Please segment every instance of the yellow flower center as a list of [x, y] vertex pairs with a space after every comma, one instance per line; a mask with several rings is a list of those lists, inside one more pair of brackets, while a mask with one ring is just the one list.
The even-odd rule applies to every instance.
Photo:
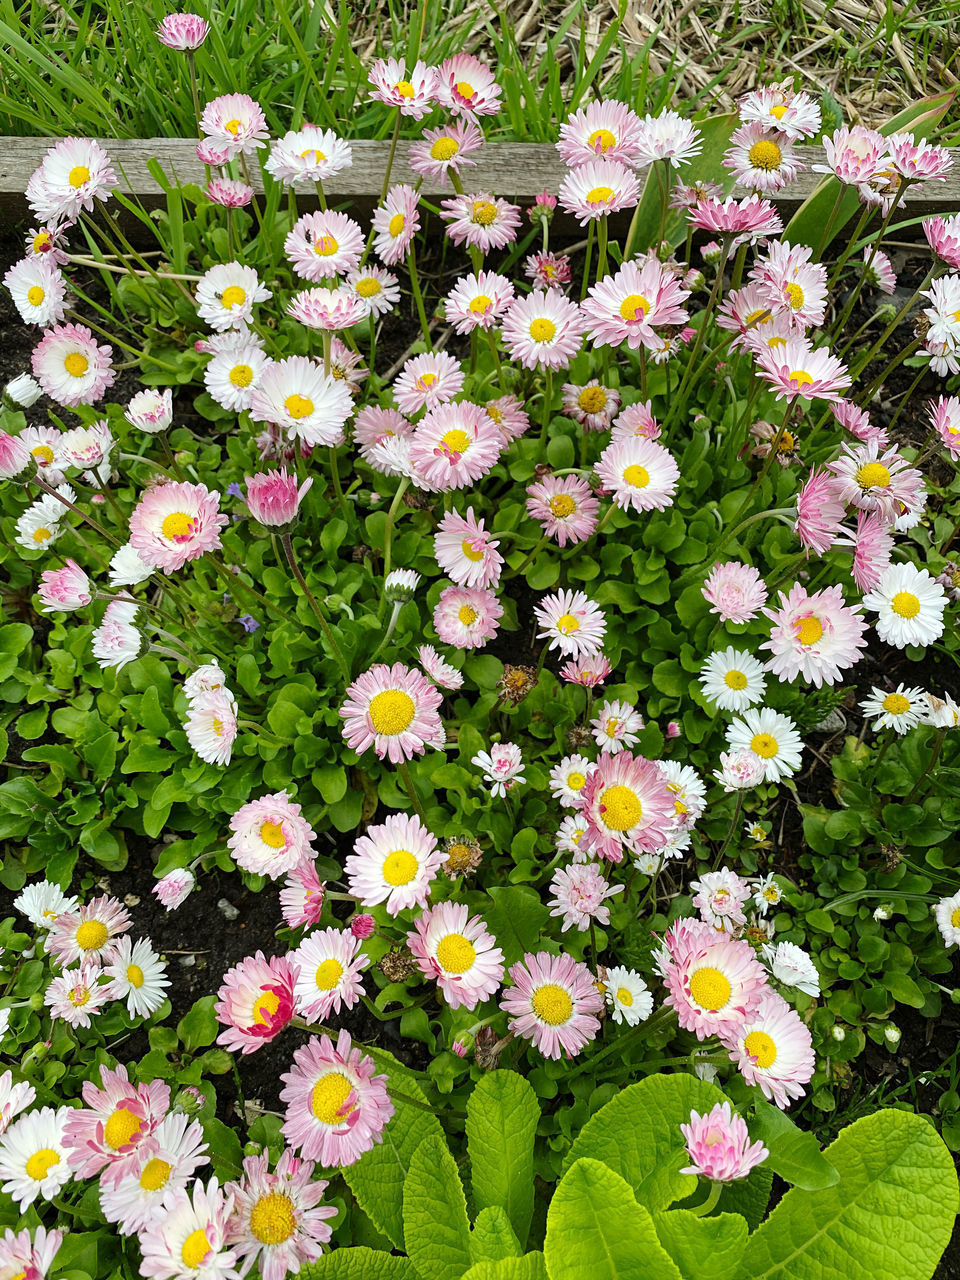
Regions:
[[466, 432], [460, 429], [455, 428], [448, 431], [442, 436], [442, 442], [451, 453], [464, 454], [468, 449], [470, 445], [470, 439]]
[[405, 215], [397, 213], [392, 216], [388, 225], [388, 231], [391, 237], [397, 237], [404, 230], [405, 224]]
[[891, 601], [891, 607], [894, 613], [903, 618], [910, 619], [916, 616], [920, 610], [920, 602], [918, 597], [913, 593], [905, 591], [895, 593]]
[[315, 983], [318, 990], [331, 991], [336, 987], [343, 975], [344, 969], [342, 965], [337, 959], [331, 957], [324, 960], [318, 967], [315, 974]]
[[803, 306], [804, 300], [804, 294], [802, 288], [793, 281], [785, 286], [785, 292], [791, 309], [796, 310]]
[[38, 255], [52, 245], [52, 235], [47, 231], [41, 231], [33, 238], [32, 245], [33, 254]]
[[468, 310], [473, 313], [479, 315], [485, 315], [493, 306], [492, 299], [487, 295], [483, 294], [479, 294], [472, 299], [468, 306]]
[[574, 499], [568, 494], [557, 494], [549, 500], [548, 506], [551, 512], [555, 517], [564, 518], [572, 514], [576, 509], [576, 504]]
[[409, 99], [415, 97], [415, 91], [413, 85], [408, 81], [404, 80], [400, 80], [394, 84], [394, 89], [401, 97]]
[[244, 364], [239, 364], [231, 369], [229, 376], [229, 380], [233, 386], [244, 388], [250, 385], [253, 379], [253, 371], [250, 365]]
[[621, 987], [617, 989], [616, 998], [618, 1002], [628, 1008], [632, 1006], [634, 1002], [633, 994], [625, 987]]
[[573, 1003], [567, 991], [555, 984], [544, 984], [536, 989], [532, 997], [532, 1008], [535, 1015], [542, 1021], [551, 1026], [558, 1026], [568, 1022], [573, 1011]]
[[690, 977], [690, 991], [693, 1001], [701, 1007], [710, 1011], [716, 1011], [725, 1006], [731, 997], [732, 987], [726, 976], [718, 969], [711, 967], [705, 967], [695, 971]]
[[458, 94], [465, 99], [472, 99], [476, 91], [470, 83], [465, 81], [460, 81], [456, 83], [455, 88]]
[[43, 301], [45, 296], [44, 290], [38, 285], [34, 285], [27, 291], [27, 299], [30, 305], [36, 307], [40, 305]]
[[361, 297], [368, 298], [375, 296], [382, 291], [379, 281], [372, 277], [367, 277], [357, 282], [355, 287], [357, 292]]
[[254, 1025], [269, 1025], [269, 1020], [276, 1014], [279, 1007], [279, 997], [274, 991], [262, 990], [260, 994], [254, 1002], [252, 1021]]
[[214, 716], [212, 720], [211, 726], [216, 736], [221, 737], [223, 736], [224, 727], [223, 722], [219, 717]]
[[333, 1126], [338, 1125], [355, 1109], [355, 1104], [344, 1110], [345, 1103], [353, 1087], [351, 1081], [340, 1072], [331, 1072], [320, 1078], [315, 1085], [311, 1094], [311, 1109], [313, 1116], [325, 1124]]
[[83, 165], [73, 166], [68, 175], [68, 181], [71, 186], [78, 188], [90, 180], [91, 175], [89, 169]]
[[407, 730], [416, 715], [416, 704], [409, 694], [401, 690], [392, 689], [381, 692], [374, 696], [369, 705], [368, 714], [376, 733], [391, 736], [400, 734]]
[[486, 201], [474, 201], [471, 219], [472, 222], [483, 226], [489, 226], [496, 220], [497, 214], [497, 208], [493, 203]]
[[198, 1270], [212, 1252], [205, 1230], [201, 1228], [197, 1228], [187, 1236], [182, 1246], [181, 1255], [182, 1261], [185, 1267], [190, 1270]]
[[410, 851], [403, 849], [391, 851], [384, 861], [382, 869], [382, 874], [385, 882], [396, 887], [404, 886], [412, 881], [415, 877], [419, 868], [418, 860]]
[[89, 362], [85, 356], [79, 352], [71, 352], [65, 357], [64, 364], [65, 371], [72, 377], [81, 377], [85, 375], [89, 367]]
[[430, 154], [431, 158], [437, 161], [444, 162], [448, 161], [459, 152], [459, 144], [455, 139], [447, 136], [443, 136], [435, 140], [430, 149]]
[[789, 372], [787, 376], [787, 380], [795, 384], [798, 389], [802, 387], [813, 383], [813, 376], [804, 370], [795, 370]]
[[607, 718], [605, 730], [608, 737], [616, 737], [619, 726], [619, 722], [615, 717]]
[[613, 189], [607, 186], [602, 185], [592, 189], [587, 193], [586, 200], [588, 204], [607, 204], [611, 202], [614, 197], [614, 193]]
[[53, 462], [54, 456], [54, 451], [48, 445], [42, 444], [33, 448], [32, 453], [40, 465], [48, 465]]
[[747, 315], [744, 322], [746, 328], [752, 328], [757, 326], [762, 323], [769, 323], [772, 319], [772, 313], [769, 307], [756, 309]]
[[476, 951], [472, 943], [460, 933], [452, 933], [443, 937], [438, 944], [436, 956], [437, 962], [446, 973], [461, 974], [473, 967], [476, 957]]
[[744, 1047], [748, 1055], [756, 1060], [756, 1065], [761, 1068], [768, 1068], [776, 1061], [777, 1055], [776, 1044], [767, 1033], [760, 1031], [754, 1031], [747, 1035], [744, 1042]]
[[461, 549], [464, 556], [472, 562], [477, 563], [483, 560], [484, 556], [483, 550], [477, 550], [471, 541], [464, 539], [461, 544]]
[[560, 616], [555, 624], [557, 629], [561, 634], [568, 635], [580, 630], [580, 624], [577, 618], [568, 613]]
[[278, 823], [270, 821], [266, 821], [261, 826], [259, 831], [260, 839], [271, 848], [278, 849], [283, 848], [286, 842], [286, 838], [283, 829], [282, 823]]
[[36, 1152], [28, 1158], [25, 1168], [28, 1177], [39, 1182], [46, 1178], [50, 1169], [60, 1163], [60, 1155], [54, 1150], [47, 1147]]
[[169, 540], [176, 540], [189, 536], [193, 528], [193, 519], [191, 515], [184, 512], [176, 511], [168, 514], [164, 519], [161, 526], [162, 536]]
[[770, 114], [779, 120], [781, 120], [788, 110], [787, 106], [783, 104], [779, 104], [770, 108]]
[[321, 235], [314, 243], [313, 250], [316, 256], [328, 257], [333, 255], [339, 250], [339, 244], [335, 237], [329, 234]]
[[604, 153], [616, 145], [616, 136], [609, 130], [604, 128], [600, 128], [593, 131], [589, 136], [587, 141], [590, 148], [595, 150], [599, 143], [600, 150]]
[[309, 397], [293, 394], [285, 399], [284, 406], [290, 417], [298, 421], [307, 417], [314, 412], [314, 404]]
[[738, 691], [745, 689], [748, 684], [748, 680], [745, 674], [738, 670], [729, 670], [724, 677], [724, 682], [730, 689]]
[[603, 821], [608, 829], [620, 832], [628, 831], [639, 823], [644, 813], [641, 802], [633, 790], [623, 785], [616, 785], [607, 789], [600, 798], [600, 809]]
[[889, 485], [891, 477], [890, 471], [884, 464], [877, 462], [871, 462], [860, 467], [856, 473], [856, 479], [861, 488], [865, 490], [876, 487], [885, 487]]
[[649, 311], [651, 306], [650, 301], [641, 295], [630, 294], [622, 302], [619, 309], [621, 317], [626, 321], [643, 320]]
[[128, 1144], [139, 1134], [142, 1126], [142, 1120], [126, 1107], [120, 1106], [111, 1114], [104, 1127], [104, 1139], [107, 1145], [115, 1151]]
[[324, 153], [314, 148], [308, 148], [300, 153], [300, 158], [307, 160], [308, 158], [312, 157], [311, 163], [316, 164], [322, 163], [326, 158]]
[[491, 402], [485, 405], [485, 409], [488, 416], [493, 421], [498, 424], [502, 423], [503, 419], [503, 413], [498, 406]]
[[765, 733], [759, 733], [754, 735], [751, 740], [750, 749], [757, 755], [764, 759], [770, 759], [776, 756], [778, 752], [778, 742], [772, 735]]
[[761, 139], [752, 145], [748, 153], [749, 162], [753, 168], [765, 171], [772, 171], [778, 169], [782, 161], [782, 153], [780, 147], [773, 140]]
[[804, 646], [809, 646], [816, 643], [822, 638], [824, 629], [819, 619], [811, 615], [800, 620], [795, 624], [796, 630], [796, 637], [799, 643]]
[[556, 326], [551, 320], [545, 317], [540, 317], [533, 320], [529, 327], [529, 333], [531, 338], [537, 342], [548, 342], [552, 340], [556, 333]]
[[76, 1008], [82, 1008], [89, 1002], [90, 996], [90, 990], [86, 985], [78, 984], [69, 993], [68, 998], [70, 1003]]
[[155, 1157], [147, 1162], [139, 1178], [139, 1184], [145, 1191], [156, 1191], [166, 1185], [171, 1171], [171, 1164], [159, 1158]]
[[951, 925], [955, 928], [960, 928], [960, 906], [954, 910], [951, 916]]
[[599, 413], [606, 407], [606, 392], [602, 387], [596, 386], [583, 388], [578, 397], [578, 406], [586, 412], [593, 414]]
[[220, 297], [220, 301], [224, 309], [230, 310], [237, 306], [242, 306], [246, 300], [246, 293], [244, 289], [237, 285], [231, 285], [224, 289]]
[[259, 1198], [251, 1210], [250, 1221], [250, 1230], [254, 1237], [263, 1244], [274, 1245], [284, 1243], [296, 1231], [297, 1220], [292, 1200], [283, 1193], [273, 1192]]
[[469, 626], [473, 624], [477, 621], [479, 615], [475, 609], [468, 605], [462, 605], [458, 613], [458, 618], [463, 625]]
[[586, 777], [582, 772], [576, 771], [568, 775], [567, 784], [570, 789], [578, 791], [585, 785]]
[[648, 486], [650, 479], [649, 473], [647, 469], [637, 464], [632, 464], [626, 468], [623, 474], [623, 478], [624, 482], [633, 487], [640, 488], [644, 488]]
[[40, 527], [34, 531], [32, 536], [35, 543], [42, 544], [51, 538], [52, 534], [51, 529], [44, 527]]
[[782, 433], [778, 447], [778, 454], [788, 454], [793, 452], [796, 447], [796, 440], [792, 433], [786, 431]]
[[894, 715], [902, 715], [910, 710], [910, 701], [900, 693], [891, 693], [884, 698], [881, 705], [884, 711]]
[[85, 951], [98, 949], [104, 945], [109, 935], [107, 927], [101, 920], [91, 920], [80, 924], [76, 934], [76, 942], [79, 948]]
[[144, 985], [145, 977], [142, 968], [136, 964], [127, 965], [126, 974], [127, 980], [132, 987], [139, 989]]

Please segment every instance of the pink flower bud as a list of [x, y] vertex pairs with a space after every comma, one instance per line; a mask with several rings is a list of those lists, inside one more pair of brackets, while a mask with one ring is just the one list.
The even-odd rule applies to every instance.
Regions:
[[675, 738], [681, 736], [681, 728], [678, 722], [672, 720], [668, 722], [666, 730], [666, 739]]
[[469, 1047], [467, 1042], [463, 1039], [456, 1039], [451, 1046], [451, 1051], [456, 1055], [461, 1058], [465, 1057]]
[[203, 164], [215, 167], [225, 164], [230, 157], [228, 150], [217, 148], [210, 139], [205, 138], [197, 144], [197, 157]]
[[177, 868], [166, 875], [153, 886], [153, 892], [164, 907], [169, 911], [177, 909], [185, 900], [196, 885], [195, 876], [189, 868]]
[[237, 208], [244, 207], [250, 203], [254, 194], [253, 188], [239, 179], [211, 178], [206, 189], [206, 195], [213, 202], [228, 208]]
[[150, 434], [156, 434], [168, 428], [171, 424], [173, 417], [172, 390], [167, 389], [162, 392], [147, 388], [134, 395], [128, 404], [124, 417], [134, 426]]
[[210, 29], [209, 24], [200, 16], [190, 13], [177, 13], [166, 17], [158, 24], [157, 37], [162, 44], [177, 51], [192, 51], [198, 48], [206, 39]]
[[305, 480], [298, 490], [296, 477], [289, 474], [284, 467], [279, 470], [245, 477], [247, 504], [253, 518], [266, 527], [281, 527], [291, 524], [296, 518], [300, 504], [312, 484], [312, 477]]
[[58, 570], [46, 570], [41, 575], [41, 582], [37, 592], [43, 601], [43, 612], [68, 612], [90, 604], [92, 597], [88, 575], [71, 559], [67, 559], [64, 567]]
[[767, 1158], [769, 1152], [761, 1142], [750, 1142], [746, 1124], [742, 1118], [733, 1112], [729, 1102], [715, 1106], [707, 1115], [692, 1111], [689, 1124], [680, 1126], [692, 1165], [681, 1170], [682, 1173], [704, 1176], [718, 1182], [727, 1182], [746, 1177], [753, 1168]]
[[27, 448], [19, 439], [0, 430], [0, 477], [10, 479], [17, 477], [29, 467], [32, 461], [32, 456]]
[[363, 939], [369, 938], [375, 932], [375, 922], [373, 917], [368, 914], [357, 914], [352, 919], [350, 923], [351, 934], [356, 938]]

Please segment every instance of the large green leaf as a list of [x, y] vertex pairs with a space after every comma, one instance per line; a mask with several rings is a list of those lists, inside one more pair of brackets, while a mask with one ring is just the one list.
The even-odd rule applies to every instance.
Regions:
[[537, 893], [525, 886], [496, 886], [488, 891], [494, 905], [486, 910], [486, 919], [504, 954], [504, 959], [507, 966], [514, 964], [527, 952], [536, 950], [541, 932], [549, 918], [549, 912]]
[[756, 1123], [751, 1125], [751, 1137], [762, 1141], [768, 1149], [767, 1166], [789, 1183], [807, 1190], [819, 1190], [836, 1184], [839, 1179], [838, 1171], [826, 1160], [813, 1134], [800, 1129], [783, 1111], [769, 1103], [758, 1101], [756, 1105]]
[[602, 1161], [624, 1178], [634, 1190], [638, 1201], [653, 1212], [667, 1208], [673, 1201], [689, 1196], [696, 1188], [695, 1176], [679, 1173], [682, 1167], [690, 1165], [679, 1124], [689, 1122], [691, 1110], [706, 1113], [726, 1098], [716, 1086], [687, 1074], [651, 1076], [621, 1091], [587, 1122], [570, 1148], [566, 1164], [585, 1156]]
[[727, 1212], [736, 1212], [745, 1218], [751, 1231], [756, 1230], [764, 1218], [769, 1202], [773, 1179], [773, 1172], [765, 1162], [752, 1170], [746, 1179], [733, 1182], [726, 1186], [723, 1193], [722, 1207]]
[[865, 1117], [843, 1130], [825, 1154], [841, 1175], [837, 1185], [813, 1192], [792, 1188], [761, 1227], [749, 1239], [740, 1270], [740, 1280], [929, 1280], [950, 1238], [958, 1206], [957, 1178], [951, 1155], [933, 1127], [918, 1115], [887, 1109]]
[[505, 1210], [500, 1205], [483, 1208], [478, 1214], [474, 1223], [470, 1240], [471, 1257], [474, 1264], [487, 1261], [492, 1262], [521, 1257], [522, 1249]]
[[510, 1258], [495, 1262], [490, 1261], [478, 1262], [465, 1273], [461, 1280], [548, 1280], [548, 1276], [543, 1253], [533, 1251], [518, 1258]]
[[471, 1265], [470, 1230], [464, 1193], [456, 1164], [442, 1135], [424, 1139], [414, 1154], [403, 1193], [404, 1247], [422, 1280], [458, 1280]]
[[715, 1216], [700, 1217], [681, 1209], [655, 1215], [654, 1222], [660, 1242], [678, 1266], [685, 1280], [733, 1280], [745, 1248], [748, 1234], [747, 1222], [739, 1214], [721, 1213]]
[[363, 1247], [339, 1248], [322, 1256], [317, 1262], [303, 1266], [299, 1273], [299, 1280], [419, 1280], [415, 1268], [408, 1258], [393, 1256], [387, 1253]]
[[548, 1210], [544, 1254], [550, 1280], [653, 1280], [682, 1280], [681, 1274], [660, 1243], [650, 1214], [635, 1198], [630, 1185], [618, 1174], [597, 1160], [585, 1158], [576, 1161], [568, 1170], [557, 1187]]
[[483, 1076], [468, 1099], [466, 1128], [474, 1203], [478, 1210], [491, 1206], [501, 1206], [506, 1212], [522, 1246], [526, 1242], [533, 1210], [533, 1162], [534, 1142], [540, 1111], [533, 1089], [525, 1079], [511, 1071], [497, 1070]]

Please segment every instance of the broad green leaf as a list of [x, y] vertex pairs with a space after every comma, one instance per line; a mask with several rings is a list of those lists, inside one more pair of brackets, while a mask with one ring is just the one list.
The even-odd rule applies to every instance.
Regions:
[[950, 1154], [930, 1123], [915, 1114], [889, 1109], [869, 1115], [846, 1128], [824, 1153], [841, 1175], [836, 1186], [813, 1192], [792, 1188], [747, 1243], [739, 1280], [929, 1280], [951, 1235], [958, 1206], [957, 1177]]
[[488, 891], [494, 905], [486, 911], [487, 922], [504, 954], [505, 964], [509, 966], [521, 959], [526, 952], [535, 950], [540, 938], [541, 931], [549, 917], [548, 909], [541, 902], [539, 894], [528, 888], [519, 886], [496, 886]]
[[215, 998], [212, 994], [197, 1000], [178, 1024], [177, 1033], [185, 1048], [190, 1052], [194, 1052], [213, 1043], [217, 1035], [219, 1028], [214, 1010]]
[[498, 1069], [483, 1076], [468, 1100], [466, 1130], [471, 1167], [471, 1180], [474, 1202], [478, 1210], [491, 1206], [500, 1206], [505, 1210], [521, 1245], [526, 1241], [533, 1210], [533, 1160], [534, 1142], [540, 1111], [533, 1089], [525, 1079], [514, 1072]]
[[464, 1193], [456, 1165], [443, 1136], [425, 1138], [414, 1154], [403, 1192], [404, 1247], [422, 1280], [458, 1280], [471, 1265], [471, 1236]]
[[339, 1248], [323, 1256], [315, 1263], [302, 1266], [299, 1273], [299, 1280], [419, 1280], [412, 1262], [407, 1258], [393, 1256], [387, 1253], [363, 1247]]
[[470, 1250], [473, 1263], [502, 1260], [521, 1257], [522, 1249], [505, 1210], [500, 1205], [483, 1208], [478, 1214], [474, 1223], [470, 1239]]
[[681, 1209], [654, 1215], [654, 1223], [660, 1242], [679, 1268], [685, 1280], [733, 1280], [747, 1243], [748, 1227], [744, 1218], [734, 1213], [721, 1213], [715, 1216], [700, 1217]]
[[722, 1207], [725, 1212], [734, 1212], [744, 1217], [751, 1231], [756, 1230], [764, 1218], [769, 1202], [773, 1179], [773, 1172], [764, 1164], [755, 1168], [747, 1178], [728, 1184], [723, 1191]]
[[576, 1161], [564, 1175], [554, 1194], [548, 1211], [544, 1255], [550, 1280], [673, 1280], [682, 1280], [681, 1273], [660, 1244], [651, 1215], [635, 1198], [630, 1185], [618, 1174], [597, 1160], [585, 1158]]
[[633, 1189], [639, 1202], [653, 1212], [667, 1208], [673, 1201], [687, 1197], [695, 1190], [695, 1176], [679, 1173], [689, 1163], [679, 1125], [689, 1121], [691, 1111], [707, 1112], [726, 1098], [716, 1086], [686, 1074], [651, 1076], [623, 1090], [589, 1119], [567, 1153], [566, 1168], [584, 1155], [602, 1161], [624, 1178]]
[[499, 1261], [485, 1261], [474, 1264], [463, 1276], [461, 1280], [549, 1280], [543, 1253], [539, 1252], [526, 1253], [518, 1258], [512, 1258]]
[[807, 1190], [818, 1190], [835, 1185], [839, 1179], [836, 1169], [826, 1160], [813, 1134], [800, 1129], [783, 1111], [767, 1102], [758, 1101], [756, 1105], [756, 1123], [751, 1124], [751, 1139], [763, 1141], [769, 1152], [765, 1164], [787, 1182]]

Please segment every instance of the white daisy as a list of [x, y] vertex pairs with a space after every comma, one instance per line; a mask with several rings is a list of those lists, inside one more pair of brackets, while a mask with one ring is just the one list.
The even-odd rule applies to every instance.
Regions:
[[582, 862], [587, 860], [588, 856], [585, 850], [580, 850], [580, 840], [586, 829], [586, 820], [582, 814], [577, 813], [565, 818], [561, 823], [556, 834], [555, 841], [558, 852], [573, 853], [575, 861]]
[[596, 766], [585, 757], [577, 754], [565, 757], [550, 771], [550, 787], [553, 795], [565, 808], [577, 808], [581, 801], [580, 793], [588, 777]]
[[877, 717], [873, 723], [874, 730], [891, 726], [898, 734], [905, 734], [919, 723], [922, 715], [926, 708], [924, 691], [919, 688], [908, 688], [901, 683], [895, 691], [887, 693], [876, 687], [871, 688], [871, 695], [859, 704], [865, 716]]
[[166, 966], [152, 947], [149, 939], [138, 939], [135, 943], [126, 935], [118, 940], [113, 958], [104, 968], [104, 974], [112, 980], [108, 989], [110, 998], [126, 1001], [128, 1011], [132, 1016], [145, 1017], [157, 1011], [165, 1000], [165, 990], [171, 983], [166, 977]]
[[749, 653], [730, 646], [725, 649], [711, 654], [702, 667], [699, 681], [705, 698], [714, 703], [723, 711], [742, 711], [753, 705], [762, 701], [765, 691], [765, 680], [763, 665]]
[[22, 1212], [39, 1197], [50, 1201], [72, 1176], [63, 1139], [64, 1126], [72, 1109], [45, 1107], [22, 1114], [0, 1138], [0, 1183], [2, 1190], [18, 1203]]
[[667, 790], [673, 795], [676, 814], [683, 825], [693, 825], [703, 812], [706, 804], [706, 787], [696, 770], [677, 761], [667, 760], [656, 762], [660, 773], [667, 779]]
[[79, 906], [79, 899], [64, 894], [57, 884], [45, 880], [26, 885], [14, 901], [14, 908], [24, 915], [38, 928], [49, 929], [58, 915], [66, 911], [76, 911]]
[[53, 519], [48, 504], [41, 500], [34, 503], [23, 512], [16, 523], [16, 542], [24, 548], [31, 551], [41, 551], [53, 545], [64, 530], [57, 519]]
[[956, 728], [960, 722], [960, 707], [949, 694], [945, 694], [943, 698], [938, 697], [930, 692], [924, 692], [922, 696], [922, 708], [920, 718], [920, 723], [937, 728]]
[[123, 1165], [123, 1177], [109, 1185], [100, 1179], [100, 1205], [108, 1222], [117, 1223], [122, 1235], [138, 1233], [156, 1218], [165, 1198], [177, 1190], [185, 1188], [190, 1177], [198, 1167], [208, 1163], [201, 1123], [183, 1114], [171, 1113], [164, 1117], [151, 1135], [138, 1145], [131, 1159]]
[[252, 318], [254, 304], [267, 300], [272, 297], [271, 291], [261, 284], [255, 270], [238, 262], [215, 265], [207, 270], [197, 283], [196, 292], [197, 309], [199, 317], [217, 331], [236, 328]]
[[596, 718], [590, 722], [593, 736], [600, 750], [613, 755], [628, 747], [632, 747], [639, 741], [639, 734], [644, 728], [643, 716], [630, 704], [624, 701], [605, 701], [600, 707]]
[[813, 997], [819, 997], [820, 993], [819, 973], [811, 957], [801, 948], [789, 942], [781, 942], [775, 946], [765, 944], [762, 948], [763, 958], [773, 977], [785, 986], [793, 987], [806, 993]]
[[863, 608], [877, 612], [875, 630], [881, 639], [901, 649], [909, 645], [926, 645], [938, 639], [943, 631], [943, 617], [947, 599], [943, 587], [924, 569], [919, 569], [910, 562], [889, 565], [875, 588], [863, 596]]
[[626, 1022], [631, 1027], [648, 1018], [653, 1008], [653, 998], [641, 976], [633, 970], [618, 966], [607, 970], [605, 997], [615, 1023]]
[[211, 397], [225, 409], [236, 412], [249, 409], [253, 391], [259, 384], [259, 378], [264, 368], [273, 362], [257, 345], [251, 343], [242, 345], [235, 350], [215, 354], [204, 369], [203, 377], [206, 388]]
[[763, 766], [765, 781], [774, 782], [791, 775], [800, 767], [803, 744], [794, 722], [788, 717], [769, 708], [749, 708], [740, 719], [735, 719], [728, 728], [726, 738], [730, 752], [747, 751], [757, 758]]
[[765, 916], [770, 907], [778, 905], [782, 898], [782, 890], [771, 872], [765, 877], [759, 880], [753, 895], [753, 900], [756, 907], [761, 916]]
[[116, 550], [111, 559], [108, 573], [110, 584], [114, 589], [138, 584], [150, 577], [155, 570], [142, 559], [138, 551], [127, 542]]
[[960, 944], [960, 890], [950, 897], [941, 900], [935, 905], [934, 910], [937, 925], [947, 946]]

